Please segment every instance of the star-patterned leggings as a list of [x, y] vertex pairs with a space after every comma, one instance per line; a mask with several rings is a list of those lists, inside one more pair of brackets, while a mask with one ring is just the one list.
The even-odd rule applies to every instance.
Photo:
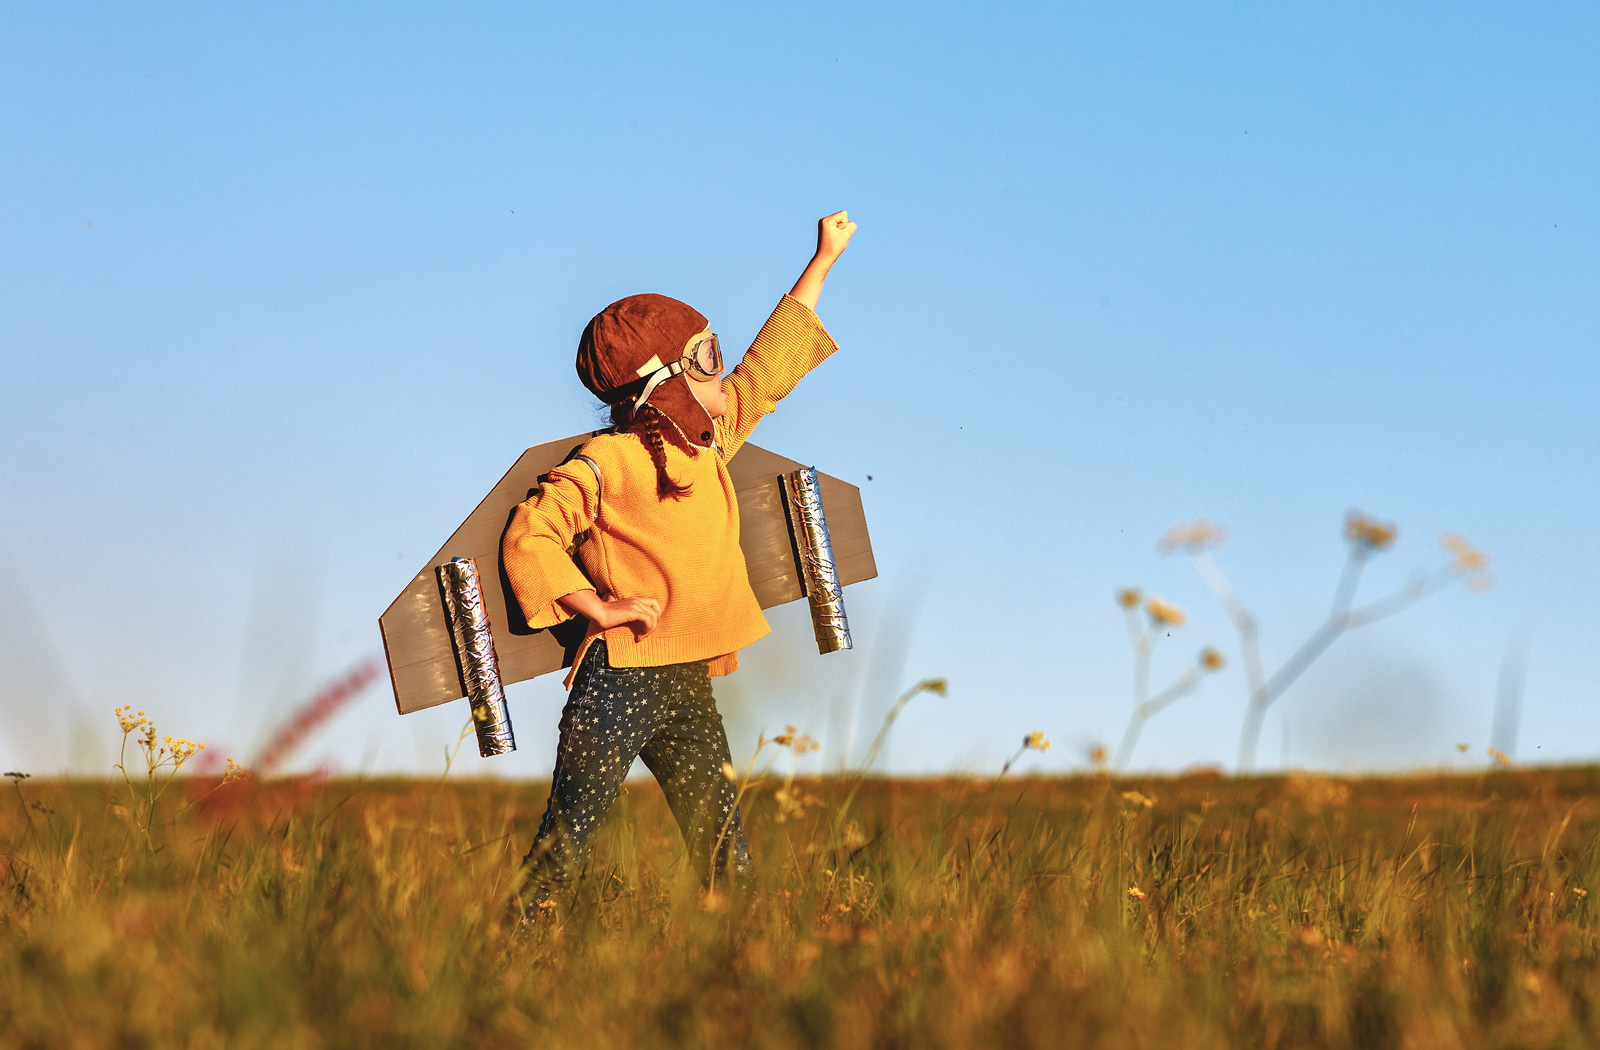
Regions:
[[716, 866], [720, 877], [731, 863], [736, 874], [747, 874], [751, 864], [735, 802], [735, 790], [722, 771], [731, 756], [722, 720], [716, 708], [705, 662], [636, 668], [612, 668], [603, 638], [592, 642], [581, 664], [562, 715], [556, 764], [547, 808], [533, 846], [524, 861], [531, 887], [565, 882], [581, 873], [588, 859], [593, 835], [607, 814], [635, 757], [641, 757], [658, 781], [683, 834], [690, 860], [703, 881], [708, 877], [713, 849], [720, 847]]

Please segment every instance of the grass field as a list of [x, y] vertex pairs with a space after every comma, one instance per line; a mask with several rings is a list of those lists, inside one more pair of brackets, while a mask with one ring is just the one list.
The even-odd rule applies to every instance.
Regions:
[[544, 805], [544, 784], [337, 781], [232, 783], [190, 806], [213, 782], [175, 781], [145, 836], [123, 783], [18, 781], [0, 807], [0, 1047], [724, 1046], [729, 1047], [1484, 1047], [1593, 1045], [1600, 1040], [1600, 948], [1591, 894], [1600, 888], [1600, 768], [1393, 779], [1258, 778], [867, 781], [842, 822], [836, 820], [848, 782], [798, 782], [804, 814], [782, 811], [768, 788], [747, 809], [758, 879], [709, 898], [684, 881], [677, 833], [653, 783], [633, 784], [604, 830], [582, 892], [528, 924], [509, 919], [503, 893]]

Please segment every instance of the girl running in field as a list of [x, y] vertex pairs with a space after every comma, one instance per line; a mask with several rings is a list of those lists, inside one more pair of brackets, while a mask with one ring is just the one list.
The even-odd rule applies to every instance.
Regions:
[[[589, 440], [518, 507], [503, 540], [503, 566], [530, 627], [549, 627], [576, 615], [588, 620], [587, 633], [573, 663], [548, 807], [524, 866], [534, 888], [566, 881], [583, 870], [595, 831], [606, 816], [635, 757], [641, 757], [658, 781], [682, 831], [691, 861], [704, 881], [712, 870], [746, 873], [750, 863], [730, 780], [722, 772], [732, 758], [709, 680], [737, 669], [737, 652], [770, 631], [747, 580], [734, 487], [726, 465], [758, 423], [802, 378], [838, 348], [813, 312], [825, 277], [857, 229], [842, 210], [819, 221], [816, 253], [733, 371], [724, 376], [720, 343], [703, 316], [682, 302], [656, 294], [633, 295], [608, 306], [587, 325], [578, 346], [577, 369], [584, 386], [610, 406], [614, 429]], [[568, 554], [576, 539], [582, 572]]]

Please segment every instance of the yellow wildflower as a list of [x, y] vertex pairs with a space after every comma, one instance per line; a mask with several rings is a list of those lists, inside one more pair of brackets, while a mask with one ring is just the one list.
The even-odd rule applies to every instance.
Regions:
[[1154, 596], [1150, 596], [1145, 603], [1145, 611], [1154, 624], [1163, 626], [1180, 627], [1186, 622], [1186, 614], [1179, 608]]
[[1136, 886], [1129, 886], [1127, 890], [1127, 894], [1131, 900], [1141, 901], [1146, 899], [1146, 893]]
[[1502, 751], [1491, 746], [1487, 751], [1488, 756], [1491, 760], [1491, 764], [1496, 767], [1509, 767], [1513, 764], [1511, 759]]
[[1465, 572], [1479, 572], [1487, 568], [1490, 558], [1464, 537], [1453, 533], [1445, 533], [1440, 540], [1440, 547], [1452, 553], [1454, 566], [1459, 570]]
[[1299, 800], [1303, 807], [1314, 814], [1326, 809], [1336, 809], [1347, 805], [1352, 794], [1351, 786], [1347, 782], [1328, 775], [1299, 773], [1290, 774], [1283, 784], [1289, 795]]
[[806, 808], [820, 803], [819, 799], [807, 795], [799, 788], [791, 785], [779, 788], [774, 794], [775, 801], [779, 804], [779, 811], [775, 818], [778, 823], [782, 823], [789, 819], [801, 819], [805, 814]]
[[222, 778], [222, 784], [232, 783], [246, 779], [252, 775], [241, 765], [237, 763], [233, 757], [229, 756], [226, 760], [227, 765]]
[[1087, 758], [1094, 767], [1101, 768], [1105, 767], [1109, 760], [1110, 754], [1108, 749], [1104, 744], [1094, 743], [1087, 750]]
[[1191, 554], [1199, 553], [1222, 544], [1227, 539], [1227, 528], [1202, 517], [1189, 524], [1181, 522], [1174, 525], [1160, 540], [1158, 546], [1162, 553], [1169, 553], [1180, 548]]
[[1122, 794], [1123, 801], [1133, 807], [1142, 807], [1146, 809], [1152, 808], [1158, 801], [1154, 796], [1148, 796], [1136, 790], [1131, 790]]
[[1214, 672], [1222, 669], [1225, 665], [1225, 660], [1222, 654], [1214, 648], [1207, 647], [1200, 652], [1199, 662], [1205, 670]]
[[1045, 736], [1042, 731], [1032, 731], [1024, 737], [1023, 745], [1024, 749], [1030, 749], [1042, 752], [1047, 751], [1052, 744]]
[[1115, 597], [1117, 603], [1125, 609], [1132, 610], [1139, 606], [1142, 596], [1140, 591], [1136, 588], [1124, 588], [1117, 591]]
[[801, 755], [820, 750], [821, 746], [815, 739], [807, 734], [799, 733], [796, 727], [791, 725], [786, 728], [785, 732], [773, 738], [772, 743], [778, 746], [790, 748], [795, 755]]
[[738, 778], [737, 770], [731, 762], [723, 761], [721, 770], [724, 777], [730, 782], [736, 782]]
[[1457, 743], [1455, 746], [1457, 751], [1464, 754], [1470, 749], [1470, 743]]
[[1392, 545], [1397, 535], [1397, 527], [1392, 523], [1384, 523], [1357, 510], [1351, 510], [1346, 514], [1344, 533], [1346, 540], [1352, 544], [1364, 547], [1372, 551], [1380, 551]]

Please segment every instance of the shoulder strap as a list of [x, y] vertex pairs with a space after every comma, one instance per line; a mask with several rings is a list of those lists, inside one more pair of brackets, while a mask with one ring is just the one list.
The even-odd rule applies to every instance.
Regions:
[[[601, 469], [596, 461], [583, 453], [589, 441], [585, 442], [572, 448], [562, 461], [560, 465], [576, 460], [585, 463], [595, 475], [597, 487], [596, 492], [596, 507], [595, 516], [597, 520], [600, 513], [601, 498], [603, 491], [603, 477]], [[589, 439], [614, 432], [608, 429], [593, 432], [589, 435]], [[542, 475], [540, 481], [544, 480]]]
[[575, 453], [568, 458], [572, 460], [584, 462], [594, 473], [597, 487], [596, 492], [596, 507], [595, 518], [598, 519], [600, 513], [601, 501], [603, 493], [603, 475], [600, 467], [593, 459], [581, 453]]

